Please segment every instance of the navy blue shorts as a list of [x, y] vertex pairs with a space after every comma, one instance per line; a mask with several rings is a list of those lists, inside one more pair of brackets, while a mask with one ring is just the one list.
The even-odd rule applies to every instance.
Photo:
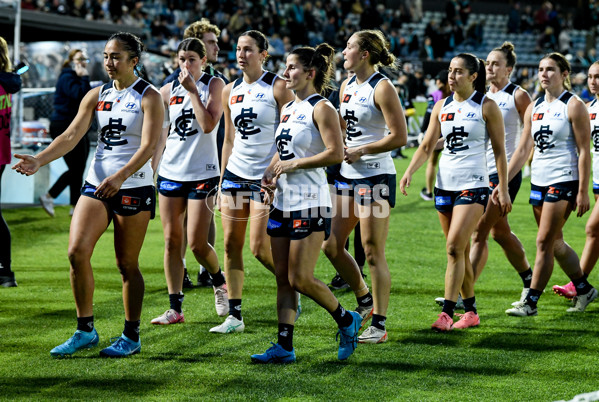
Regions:
[[531, 190], [529, 203], [534, 206], [542, 206], [544, 202], [554, 203], [563, 200], [569, 201], [572, 205], [575, 203], [580, 181], [576, 180], [572, 181], [558, 183], [547, 186], [538, 186], [531, 183]]
[[232, 173], [226, 169], [225, 169], [221, 186], [221, 194], [234, 196], [239, 195], [244, 196], [248, 196], [254, 201], [262, 203], [264, 200], [265, 191], [261, 188], [261, 180], [245, 179]]
[[143, 211], [151, 211], [151, 219], [154, 219], [155, 215], [156, 196], [154, 186], [148, 186], [124, 189], [119, 190], [116, 195], [106, 199], [95, 196], [96, 187], [87, 182], [85, 182], [81, 190], [81, 195], [85, 196], [105, 202], [113, 213], [123, 216], [131, 216]]
[[287, 237], [293, 240], [299, 240], [308, 237], [311, 233], [325, 231], [325, 240], [329, 237], [331, 225], [331, 212], [329, 207], [317, 207], [314, 208], [296, 211], [282, 211], [275, 208], [271, 210], [267, 226], [267, 234], [272, 237]]
[[477, 188], [458, 191], [446, 191], [435, 187], [434, 192], [435, 208], [440, 212], [452, 212], [454, 206], [461, 205], [481, 204], [486, 210], [486, 207], [488, 202], [489, 190], [488, 188]]
[[369, 205], [374, 201], [380, 201], [384, 200], [388, 202], [391, 208], [395, 207], [396, 199], [396, 174], [384, 174], [358, 179], [350, 179], [346, 178], [339, 173], [333, 181], [337, 195], [348, 196], [354, 197], [354, 200], [361, 205]]
[[157, 180], [158, 192], [162, 195], [168, 197], [176, 197], [190, 199], [201, 200], [216, 194], [216, 190], [219, 182], [219, 176], [203, 180], [193, 181], [178, 181], [170, 180], [160, 176], [159, 175]]
[[[508, 184], [508, 190], [511, 201], [513, 203], [521, 186], [522, 180], [522, 172], [520, 171]], [[498, 174], [494, 172], [494, 174], [489, 175], [489, 187], [491, 192], [497, 187], [499, 183]]]
[[333, 185], [335, 185], [335, 181], [339, 181], [340, 179], [340, 174], [341, 164], [337, 164], [335, 165], [327, 166], [325, 169], [328, 184]]
[[593, 182], [593, 194], [599, 194], [599, 183], [597, 183]]

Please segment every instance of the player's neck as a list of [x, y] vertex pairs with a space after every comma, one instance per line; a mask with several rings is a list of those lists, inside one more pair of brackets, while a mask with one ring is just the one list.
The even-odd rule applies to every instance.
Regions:
[[491, 81], [489, 87], [489, 91], [493, 93], [497, 92], [503, 89], [507, 85], [509, 80], [506, 77], [505, 79], [497, 81]]
[[368, 78], [374, 74], [376, 70], [375, 71], [374, 66], [369, 65], [363, 69], [355, 71], [356, 80], [358, 84], [361, 84], [365, 82]]

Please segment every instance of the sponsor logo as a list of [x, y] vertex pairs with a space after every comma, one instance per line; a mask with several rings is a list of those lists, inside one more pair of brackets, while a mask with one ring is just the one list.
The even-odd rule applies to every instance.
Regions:
[[343, 103], [348, 103], [350, 100], [352, 96], [353, 95], [347, 94], [345, 94], [343, 99], [342, 102]]
[[534, 113], [533, 115], [533, 119], [532, 119], [533, 121], [542, 120], [544, 116], [544, 113]]
[[317, 200], [318, 198], [318, 194], [316, 193], [304, 193], [304, 199], [307, 200]]
[[131, 177], [131, 178], [140, 179], [144, 179], [145, 177], [145, 172], [138, 172], [134, 173]]
[[359, 100], [360, 103], [366, 103], [367, 99], [366, 97], [361, 97]]
[[441, 120], [442, 122], [449, 121], [453, 121], [455, 116], [455, 114], [453, 113], [449, 113], [445, 114], [442, 114], [441, 116]]
[[281, 120], [282, 123], [286, 123], [289, 120], [290, 116], [291, 115], [284, 115]]
[[476, 114], [473, 112], [469, 112], [466, 116], [466, 117], [471, 119], [476, 117]]
[[242, 95], [239, 95], [231, 97], [230, 104], [232, 105], [234, 104], [243, 102], [244, 97], [243, 93]]
[[124, 196], [122, 196], [121, 203], [122, 205], [129, 206], [139, 206], [140, 204], [140, 199], [136, 197]]
[[310, 220], [308, 219], [296, 219], [294, 220], [293, 221], [293, 229], [308, 229], [310, 226]]
[[206, 164], [206, 170], [209, 171], [216, 171], [217, 168], [215, 164]]
[[113, 102], [101, 101], [100, 100], [97, 104], [96, 109], [98, 111], [110, 111], [112, 110]]
[[196, 186], [196, 190], [204, 190], [208, 188], [209, 186], [205, 183], [200, 183]]
[[379, 169], [380, 167], [380, 162], [368, 162], [367, 165], [367, 169]]
[[501, 102], [497, 105], [501, 108], [503, 108], [507, 107], [507, 103], [505, 102]]
[[534, 190], [531, 190], [530, 197], [530, 199], [535, 200], [541, 200], [542, 198], [542, 192]]
[[256, 94], [255, 98], [257, 99], [261, 99], [264, 98], [265, 94], [263, 93], [260, 93]]
[[345, 182], [340, 182], [336, 180], [335, 181], [335, 187], [338, 189], [350, 189], [352, 188], [351, 185]]
[[588, 116], [590, 116], [590, 120], [595, 120], [597, 115], [596, 113], [592, 113]]
[[126, 109], [130, 110], [134, 110], [136, 106], [137, 105], [133, 102], [129, 102], [125, 105]]
[[306, 116], [303, 114], [302, 114], [298, 116], [297, 119], [297, 120], [302, 121], [306, 119]]
[[222, 185], [222, 189], [240, 188], [242, 187], [241, 184], [233, 182], [229, 180], [223, 180]]
[[168, 191], [172, 191], [180, 189], [182, 186], [182, 184], [180, 183], [173, 182], [167, 181], [163, 181], [161, 182], [160, 183], [160, 190]]
[[435, 196], [435, 204], [438, 205], [451, 205], [451, 197], [449, 196]]
[[554, 118], [558, 118], [562, 115], [561, 114], [560, 112], [556, 112], [553, 116]]
[[172, 97], [171, 97], [169, 101], [169, 105], [177, 105], [183, 103], [184, 97], [174, 96]]
[[267, 223], [267, 228], [270, 229], [277, 229], [281, 227], [282, 225], [282, 223], [275, 221], [271, 219], [269, 219]]

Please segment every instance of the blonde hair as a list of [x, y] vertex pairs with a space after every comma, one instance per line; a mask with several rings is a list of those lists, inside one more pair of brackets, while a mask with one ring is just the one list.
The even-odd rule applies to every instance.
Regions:
[[191, 24], [186, 28], [184, 32], [183, 39], [186, 39], [192, 37], [202, 40], [204, 34], [209, 32], [213, 33], [218, 37], [220, 36], [221, 32], [219, 28], [215, 25], [210, 23], [209, 19], [204, 18]]
[[8, 46], [7, 42], [4, 38], [0, 36], [0, 71], [3, 72], [10, 72], [12, 68], [12, 65], [9, 57]]

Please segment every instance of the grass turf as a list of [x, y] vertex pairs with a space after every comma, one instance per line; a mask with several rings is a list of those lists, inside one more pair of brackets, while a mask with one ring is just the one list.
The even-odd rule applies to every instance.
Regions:
[[[520, 296], [521, 281], [496, 244], [490, 243], [490, 258], [476, 288], [481, 324], [478, 328], [438, 335], [429, 329], [440, 310], [432, 300], [443, 293], [445, 264], [444, 239], [432, 202], [423, 202], [418, 195], [424, 181], [424, 166], [415, 177], [407, 198], [398, 194], [398, 205], [392, 212], [386, 253], [392, 276], [391, 299], [387, 322], [389, 342], [379, 345], [361, 345], [347, 362], [336, 361], [335, 325], [329, 314], [306, 297], [301, 298], [304, 311], [295, 328], [296, 364], [284, 366], [251, 365], [249, 355], [263, 352], [276, 337], [275, 280], [245, 249], [246, 275], [243, 304], [246, 331], [241, 334], [220, 335], [208, 333], [209, 328], [223, 321], [214, 312], [212, 289], [198, 288], [187, 291], [184, 307], [187, 322], [179, 326], [152, 326], [148, 322], [169, 307], [162, 265], [163, 241], [159, 218], [151, 222], [139, 262], [147, 285], [141, 327], [142, 353], [131, 358], [120, 360], [98, 358], [99, 349], [121, 333], [124, 319], [120, 278], [115, 267], [111, 227], [97, 244], [92, 261], [96, 281], [95, 302], [96, 327], [100, 335], [100, 347], [78, 353], [67, 359], [51, 359], [49, 350], [69, 337], [75, 328], [75, 310], [69, 283], [66, 253], [69, 226], [68, 207], [58, 207], [56, 219], [49, 218], [40, 208], [3, 210], [13, 235], [13, 267], [20, 287], [0, 291], [0, 399], [122, 399], [291, 400], [377, 400], [398, 399], [431, 400], [541, 400], [571, 399], [574, 395], [596, 390], [599, 373], [596, 355], [599, 345], [596, 328], [599, 306], [592, 303], [584, 314], [566, 314], [567, 301], [552, 294], [549, 287], [539, 304], [539, 316], [526, 318], [507, 317], [503, 311]], [[529, 182], [526, 178], [509, 220], [524, 245], [530, 262], [534, 263], [536, 226], [528, 200]], [[564, 231], [566, 240], [580, 253], [584, 244], [586, 215], [582, 219], [571, 217]], [[327, 283], [333, 275], [333, 268], [321, 254], [315, 275]], [[335, 292], [343, 305], [352, 308], [356, 302], [350, 291]], [[558, 266], [549, 285], [568, 281]], [[198, 271], [190, 253], [186, 258], [193, 277]], [[398, 181], [409, 161], [397, 161]], [[222, 243], [217, 242], [217, 254], [223, 256]]]

